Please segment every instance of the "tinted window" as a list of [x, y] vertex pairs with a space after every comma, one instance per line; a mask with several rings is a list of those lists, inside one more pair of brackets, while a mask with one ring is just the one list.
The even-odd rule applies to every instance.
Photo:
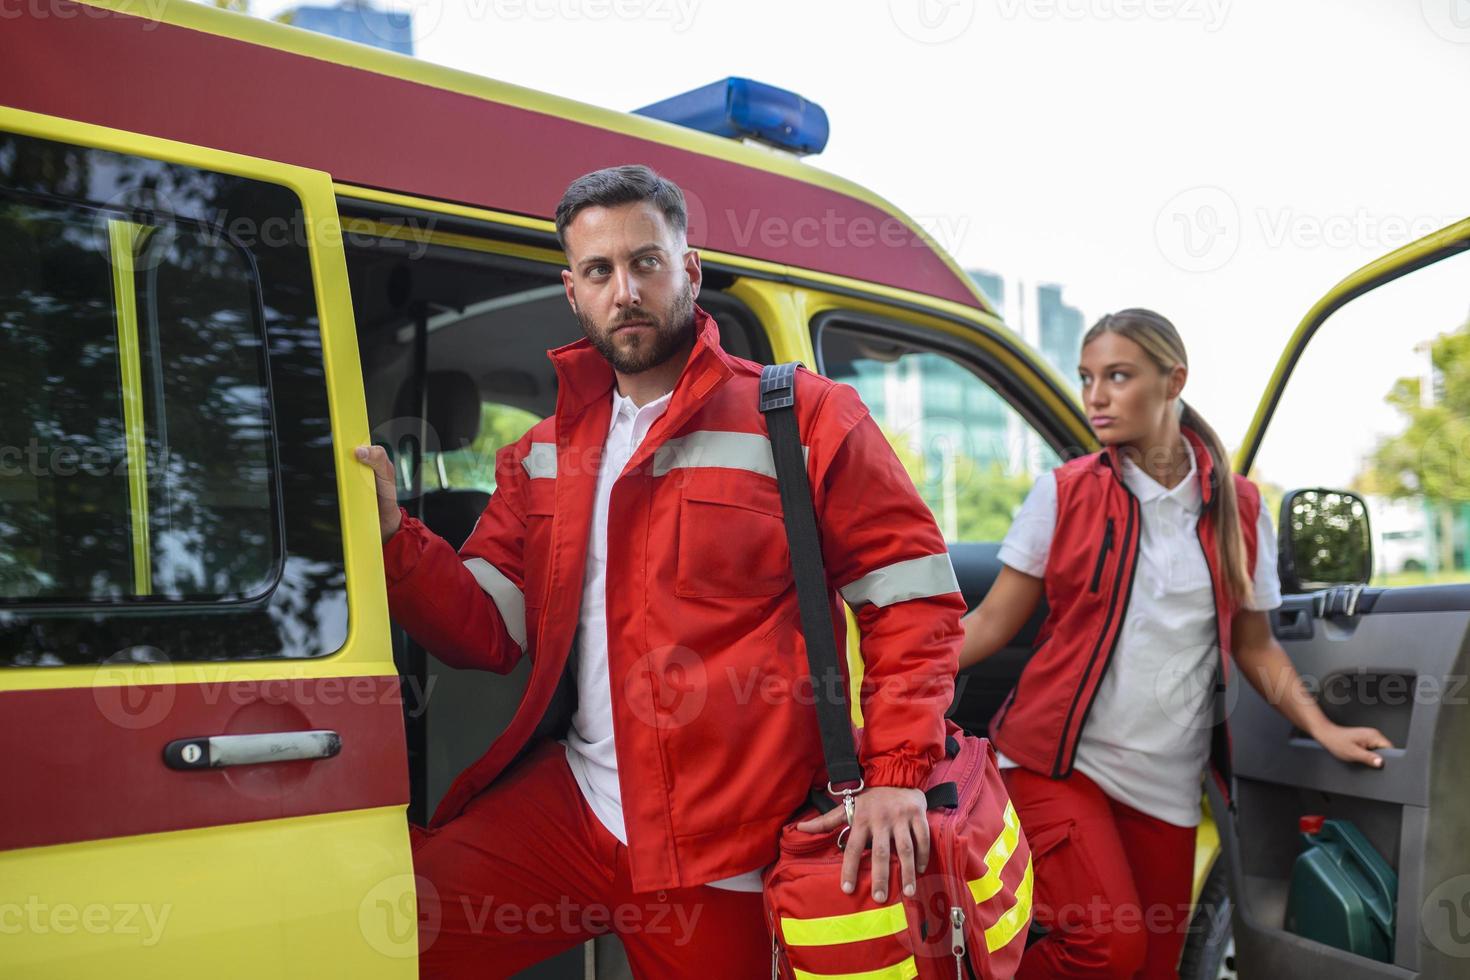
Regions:
[[0, 384], [19, 395], [24, 410], [6, 424], [16, 438], [0, 451], [0, 598], [80, 602], [123, 599], [246, 598], [267, 590], [277, 569], [279, 545], [268, 391], [256, 280], [247, 252], [209, 239], [194, 225], [136, 223], [104, 211], [44, 200], [2, 197], [0, 212]]
[[818, 333], [824, 373], [832, 379], [853, 385], [893, 447], [949, 542], [991, 542], [1001, 540], [1037, 476], [1059, 465], [1055, 452], [1020, 414], [966, 364], [955, 357], [857, 329], [824, 325]]
[[0, 418], [0, 662], [16, 665], [319, 656], [336, 651], [346, 638], [347, 618], [336, 481], [315, 299], [300, 201], [277, 185], [0, 133], [0, 384], [8, 410]]

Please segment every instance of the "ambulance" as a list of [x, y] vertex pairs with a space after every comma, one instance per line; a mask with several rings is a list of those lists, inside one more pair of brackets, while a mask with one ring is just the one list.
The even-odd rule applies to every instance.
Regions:
[[[1038, 473], [1095, 446], [1075, 386], [1007, 327], [973, 281], [918, 224], [874, 193], [802, 162], [827, 139], [821, 107], [759, 82], [732, 78], [636, 114], [610, 111], [200, 4], [51, 0], [0, 20], [0, 581], [0, 977], [413, 978], [417, 917], [407, 821], [424, 822], [456, 773], [495, 740], [515, 709], [528, 664], [506, 677], [454, 671], [431, 659], [389, 622], [371, 476], [352, 449], [376, 441], [395, 455], [403, 505], [458, 545], [494, 490], [493, 452], [554, 411], [557, 384], [546, 351], [581, 337], [563, 296], [551, 211], [571, 178], [611, 164], [645, 162], [684, 188], [705, 277], [700, 303], [718, 318], [726, 350], [760, 362], [797, 360], [859, 389], [935, 510], [971, 606], [989, 589], [1008, 515]], [[1466, 738], [1463, 710], [1417, 708], [1389, 773], [1347, 772], [1286, 737], [1247, 691], [1234, 714], [1239, 806], [1200, 827], [1189, 976], [1300, 976], [1329, 964], [1339, 978], [1450, 976], [1456, 963], [1417, 924], [1433, 882], [1427, 868], [1470, 838], [1469, 818], [1444, 811], [1463, 779], [1443, 749]], [[1325, 805], [1360, 818], [1399, 870], [1395, 962], [1371, 963], [1283, 931], [1281, 862], [1300, 814]], [[1386, 629], [1436, 677], [1464, 670], [1470, 592], [1301, 582], [1276, 620], [1291, 654], [1380, 670]], [[1344, 281], [1315, 308], [1291, 340], [1241, 454], [1247, 468], [1288, 378], [1320, 323], [1353, 297], [1467, 247], [1470, 221], [1403, 249]], [[960, 677], [954, 718], [981, 733], [1028, 657], [1036, 621], [1002, 654]], [[1362, 593], [1352, 612], [1323, 598], [1346, 589]], [[556, 968], [582, 977], [582, 954]]]

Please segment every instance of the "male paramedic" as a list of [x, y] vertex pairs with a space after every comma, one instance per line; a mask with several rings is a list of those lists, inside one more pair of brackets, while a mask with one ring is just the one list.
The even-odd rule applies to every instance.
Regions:
[[[586, 338], [549, 352], [559, 382], [555, 413], [496, 454], [496, 491], [460, 553], [396, 506], [392, 466], [381, 448], [359, 448], [356, 456], [375, 471], [391, 613], [425, 649], [450, 666], [508, 672], [524, 654], [533, 663], [527, 689], [509, 728], [450, 788], [427, 829], [412, 828], [420, 907], [420, 965], [424, 978], [506, 976], [606, 931], [619, 934], [636, 977], [752, 978], [769, 972], [771, 949], [761, 905], [761, 871], [776, 859], [779, 829], [826, 780], [770, 446], [758, 404], [759, 365], [724, 352], [715, 320], [695, 303], [701, 284], [700, 257], [687, 243], [682, 190], [643, 165], [587, 173], [570, 184], [556, 211], [556, 229], [568, 259], [564, 292]], [[841, 650], [845, 625], [837, 593], [853, 608], [862, 633], [862, 775], [840, 888], [855, 889], [858, 858], [871, 846], [875, 900], [911, 887], [929, 857], [922, 785], [943, 752], [943, 715], [951, 702], [965, 608], [942, 537], [927, 507], [853, 388], [800, 370], [796, 402]], [[840, 806], [804, 830], [841, 824]], [[557, 725], [555, 703], [570, 693], [569, 719]]]

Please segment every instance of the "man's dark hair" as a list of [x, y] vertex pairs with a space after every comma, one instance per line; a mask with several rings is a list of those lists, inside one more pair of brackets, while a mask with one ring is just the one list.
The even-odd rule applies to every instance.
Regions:
[[687, 234], [687, 215], [684, 195], [679, 187], [643, 164], [610, 167], [583, 175], [569, 185], [556, 209], [555, 222], [558, 241], [565, 251], [565, 230], [583, 209], [595, 206], [611, 207], [645, 201], [652, 202], [662, 213], [672, 229], [679, 235]]

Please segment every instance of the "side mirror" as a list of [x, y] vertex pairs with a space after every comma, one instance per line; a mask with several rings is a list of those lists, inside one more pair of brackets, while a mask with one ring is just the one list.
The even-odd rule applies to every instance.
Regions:
[[1367, 584], [1372, 576], [1373, 560], [1368, 508], [1363, 498], [1351, 491], [1319, 489], [1294, 489], [1283, 498], [1279, 527], [1279, 571], [1283, 591], [1291, 594], [1334, 586]]

